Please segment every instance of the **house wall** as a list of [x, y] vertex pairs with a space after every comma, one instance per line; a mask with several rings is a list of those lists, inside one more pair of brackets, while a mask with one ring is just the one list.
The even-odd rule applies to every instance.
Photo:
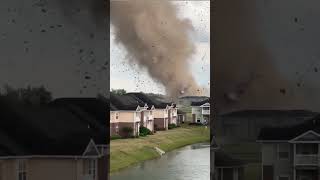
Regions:
[[110, 121], [110, 136], [116, 135], [119, 134], [120, 128], [119, 123], [111, 123]]
[[166, 109], [155, 109], [154, 111], [153, 109], [153, 114], [154, 118], [168, 118], [168, 113], [166, 113]]
[[[84, 175], [84, 160], [80, 159], [76, 160], [77, 159], [40, 159], [35, 158], [31, 159], [27, 159], [26, 171], [27, 173], [27, 180], [82, 180]], [[5, 160], [1, 161], [0, 172], [0, 180], [17, 180], [17, 160], [12, 159], [10, 160]], [[108, 166], [103, 161], [107, 158], [102, 158], [97, 161], [97, 180], [106, 180], [106, 173], [100, 172], [104, 169], [107, 171]]]
[[[114, 123], [119, 122], [119, 112], [117, 111], [110, 111], [110, 123]], [[118, 114], [118, 119], [116, 119], [116, 115]]]
[[134, 122], [134, 119], [135, 111], [120, 111], [119, 114], [119, 118], [118, 122]]
[[167, 130], [168, 128], [168, 118], [154, 118], [154, 125], [156, 125], [158, 130]]
[[284, 143], [288, 145], [289, 145], [289, 159], [283, 160], [279, 159], [278, 156], [278, 144], [276, 143], [265, 143], [261, 145], [262, 159], [262, 167], [266, 165], [270, 165], [273, 166], [273, 173], [274, 171], [273, 177], [275, 180], [278, 179], [278, 176], [283, 175], [289, 175], [290, 177], [290, 179], [292, 179], [293, 173], [293, 146], [292, 144]]

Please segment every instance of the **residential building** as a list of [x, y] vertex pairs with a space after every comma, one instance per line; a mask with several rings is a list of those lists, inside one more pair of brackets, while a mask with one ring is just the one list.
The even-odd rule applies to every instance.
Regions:
[[210, 122], [210, 99], [206, 99], [206, 100], [198, 102], [193, 102], [191, 103], [192, 111], [192, 120], [195, 124], [196, 123], [206, 124]]
[[127, 136], [127, 133], [122, 130], [126, 127], [134, 129], [133, 130], [133, 132], [132, 136], [138, 136], [139, 134], [139, 130], [140, 126], [144, 125], [148, 125], [148, 123], [150, 120], [153, 121], [152, 118], [149, 119], [148, 115], [150, 115], [150, 111], [148, 111], [148, 106], [141, 101], [138, 100], [131, 96], [127, 95], [117, 95], [111, 94], [110, 97], [110, 103], [112, 108], [110, 111], [110, 121], [111, 135], [115, 135], [117, 134], [121, 136]]
[[244, 180], [244, 170], [245, 164], [243, 161], [236, 159], [232, 158], [220, 149], [215, 140], [215, 136], [211, 136], [211, 145], [210, 149], [211, 153], [210, 152], [211, 164], [210, 179], [215, 180]]
[[191, 103], [194, 102], [200, 102], [205, 100], [209, 98], [210, 97], [204, 96], [182, 96], [184, 97], [179, 97], [177, 104], [177, 107], [181, 108], [179, 107], [191, 106]]
[[186, 112], [184, 112], [178, 109], [177, 112], [177, 123], [180, 124], [185, 122], [186, 120]]
[[261, 144], [262, 164], [261, 162], [262, 174], [262, 180], [314, 180], [320, 178], [320, 174], [319, 170], [320, 166], [320, 115], [319, 115], [302, 123], [291, 126], [266, 127], [261, 129], [257, 142]]
[[[33, 105], [28, 105], [18, 102], [13, 102], [5, 98], [0, 97], [0, 115], [1, 119], [0, 124], [0, 180], [57, 180], [77, 180], [81, 179], [96, 180], [104, 180], [108, 179], [108, 171], [109, 167], [108, 158], [108, 147], [106, 137], [108, 133], [108, 128], [99, 124], [99, 120], [89, 114], [81, 118], [67, 108], [62, 106], [46, 105], [39, 106]], [[86, 112], [81, 113], [86, 114]]]
[[225, 142], [223, 143], [246, 142], [255, 142], [261, 128], [268, 126], [289, 126], [302, 123], [318, 114], [310, 111], [302, 110], [242, 110], [218, 115], [214, 122], [215, 122], [215, 128], [216, 134], [219, 138], [223, 138]]
[[176, 104], [173, 103], [172, 102], [169, 110], [168, 113], [168, 120], [169, 124], [173, 124], [177, 125], [177, 113], [178, 107], [177, 109]]
[[154, 125], [156, 130], [167, 130], [168, 128], [169, 121], [169, 117], [174, 117], [169, 110], [171, 109], [171, 105], [170, 103], [162, 102], [159, 101], [142, 93], [127, 93], [127, 95], [130, 95], [134, 97], [138, 100], [143, 102], [149, 105], [149, 106], [152, 105], [153, 107], [153, 113]]

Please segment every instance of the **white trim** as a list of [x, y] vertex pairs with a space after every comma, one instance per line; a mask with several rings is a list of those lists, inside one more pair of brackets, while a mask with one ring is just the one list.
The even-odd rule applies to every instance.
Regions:
[[84, 157], [85, 155], [89, 149], [90, 147], [94, 147], [94, 149], [95, 149], [98, 156], [100, 155], [100, 153], [96, 146], [96, 145], [92, 139], [91, 139], [86, 148], [83, 154]]
[[210, 103], [205, 103], [200, 106], [198, 107], [210, 107]]
[[284, 143], [288, 143], [288, 141], [286, 140], [256, 140], [257, 143], [280, 143], [278, 142]]
[[295, 141], [298, 139], [310, 133], [314, 134], [316, 136], [320, 137], [320, 134], [317, 133], [312, 130], [310, 130], [306, 132], [288, 141], [291, 143], [294, 142], [298, 142], [300, 141]]

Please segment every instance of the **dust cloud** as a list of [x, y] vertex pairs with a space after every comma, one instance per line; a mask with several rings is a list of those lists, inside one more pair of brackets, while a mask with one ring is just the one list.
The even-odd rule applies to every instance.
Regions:
[[161, 83], [166, 89], [166, 94], [173, 98], [176, 98], [182, 95], [201, 95], [203, 92], [203, 88], [199, 87], [192, 74], [190, 68], [190, 58], [195, 51], [195, 46], [190, 38], [189, 33], [193, 33], [193, 28], [191, 22], [187, 19], [182, 19], [178, 18], [176, 7], [168, 0], [155, 1], [145, 0], [137, 0], [123, 1], [115, 0], [110, 2], [110, 20], [115, 29], [116, 42], [122, 44], [127, 51], [130, 62], [138, 64], [142, 68], [146, 68], [150, 76], [155, 80]]

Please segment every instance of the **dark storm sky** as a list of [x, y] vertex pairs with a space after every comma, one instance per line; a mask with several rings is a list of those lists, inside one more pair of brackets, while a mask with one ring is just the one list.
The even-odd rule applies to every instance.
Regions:
[[0, 85], [7, 83], [15, 87], [20, 87], [30, 85], [44, 85], [51, 91], [55, 97], [68, 96], [94, 96], [99, 92], [103, 92], [109, 90], [109, 65], [107, 62], [109, 58], [106, 52], [108, 40], [106, 31], [104, 11], [102, 13], [103, 4], [98, 5], [98, 0], [90, 2], [85, 0], [77, 1], [74, 0], [66, 2], [59, 0], [50, 1], [40, 0], [5, 0], [0, 2]]

